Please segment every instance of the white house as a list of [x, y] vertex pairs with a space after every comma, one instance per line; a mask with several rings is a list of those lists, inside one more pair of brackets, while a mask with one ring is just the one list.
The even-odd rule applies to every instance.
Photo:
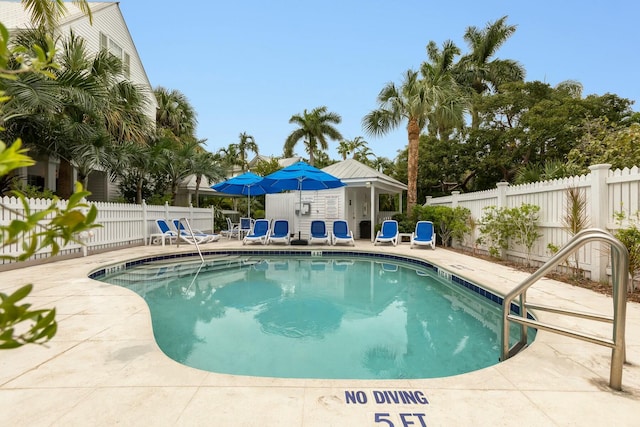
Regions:
[[265, 195], [265, 215], [267, 219], [288, 219], [292, 229], [296, 234], [300, 233], [302, 238], [308, 238], [311, 221], [315, 219], [322, 219], [326, 221], [330, 231], [335, 219], [346, 219], [356, 238], [374, 240], [375, 236], [374, 229], [376, 224], [396, 212], [380, 211], [379, 206], [380, 194], [388, 194], [398, 198], [398, 206], [402, 207], [402, 193], [407, 190], [407, 185], [353, 159], [348, 159], [321, 169], [339, 179], [347, 185], [336, 189], [269, 194]]
[[[145, 70], [123, 16], [118, 2], [89, 2], [92, 13], [93, 22], [89, 23], [89, 18], [70, 2], [64, 2], [68, 13], [59, 20], [59, 32], [61, 36], [67, 36], [71, 30], [86, 41], [86, 46], [90, 53], [96, 53], [101, 49], [105, 49], [122, 60], [126, 70], [126, 78], [145, 89], [148, 97], [148, 106], [146, 112], [153, 123], [155, 123], [157, 104], [152, 88]], [[58, 163], [57, 159], [39, 159], [38, 163], [32, 167], [25, 168], [18, 173], [26, 177], [30, 183], [37, 183], [52, 190], [56, 190], [56, 180]], [[11, 32], [32, 27], [29, 14], [25, 12], [22, 2], [0, 1], [0, 20]], [[110, 182], [106, 174], [96, 170], [90, 176], [88, 190], [92, 192], [92, 199], [105, 201], [114, 199], [118, 194], [118, 190], [114, 184]]]

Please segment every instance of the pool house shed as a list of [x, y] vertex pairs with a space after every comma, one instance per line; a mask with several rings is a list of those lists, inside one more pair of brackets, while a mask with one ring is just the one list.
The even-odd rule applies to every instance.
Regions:
[[[288, 219], [291, 231], [301, 235], [303, 239], [308, 238], [311, 221], [315, 219], [326, 220], [328, 229], [331, 230], [333, 221], [339, 219], [346, 219], [356, 239], [367, 239], [373, 241], [375, 237], [374, 226], [402, 210], [402, 194], [408, 189], [405, 184], [353, 159], [348, 159], [323, 168], [322, 170], [342, 180], [347, 185], [340, 188], [315, 191], [302, 191], [301, 195], [296, 191], [274, 194], [266, 194], [265, 199], [265, 218], [270, 219]], [[380, 198], [382, 194], [390, 195], [398, 209], [394, 210], [379, 210]]]

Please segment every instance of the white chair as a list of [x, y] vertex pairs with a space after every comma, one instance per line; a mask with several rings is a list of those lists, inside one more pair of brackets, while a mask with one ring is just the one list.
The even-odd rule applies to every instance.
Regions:
[[330, 244], [330, 237], [327, 231], [325, 221], [321, 220], [312, 220], [310, 228], [310, 235], [309, 244], [315, 244], [313, 243], [324, 244]]
[[157, 219], [155, 220], [159, 233], [154, 233], [149, 236], [149, 244], [154, 244], [160, 239], [163, 247], [166, 239], [171, 245], [178, 237], [177, 232], [173, 231], [170, 227], [168, 223], [165, 219]]
[[243, 238], [250, 233], [252, 228], [254, 224], [254, 222], [251, 218], [245, 217], [241, 218], [240, 219], [238, 231], [238, 239], [242, 239]]
[[[178, 230], [180, 237], [185, 236], [190, 238], [194, 236], [202, 240], [197, 243], [207, 243], [214, 242], [219, 240], [220, 236], [219, 234], [211, 233], [206, 233], [201, 231], [197, 229], [192, 228], [186, 219], [181, 220], [177, 219], [173, 219], [172, 221], [177, 232]], [[189, 227], [185, 227], [182, 221], [184, 221]], [[193, 232], [193, 236], [189, 230], [189, 229]]]
[[178, 237], [182, 241], [192, 244], [198, 243], [199, 244], [208, 242], [208, 238], [201, 236], [196, 235], [192, 236], [188, 232], [183, 233], [179, 233], [171, 229], [167, 220], [163, 219], [156, 219], [156, 223], [158, 227], [161, 231], [163, 236], [169, 236], [170, 241], [177, 241]]
[[268, 238], [270, 227], [269, 220], [263, 219], [259, 219], [254, 222], [253, 227], [248, 234], [244, 237], [243, 241], [243, 245], [250, 243], [259, 243], [266, 244]]
[[233, 223], [229, 217], [226, 217], [227, 226], [227, 230], [226, 230], [222, 233], [227, 236], [228, 239], [231, 239], [233, 237], [238, 237], [240, 231], [239, 230], [239, 224], [233, 224]]
[[411, 235], [411, 249], [414, 245], [419, 246], [431, 246], [431, 249], [435, 250], [436, 236], [433, 224], [431, 221], [418, 221], [416, 224], [415, 231]]
[[350, 244], [355, 246], [355, 240], [354, 242], [353, 234], [351, 230], [349, 230], [348, 224], [346, 220], [336, 220], [333, 224], [333, 228], [331, 240], [331, 245], [342, 244]]
[[374, 245], [377, 245], [379, 243], [392, 243], [394, 247], [397, 245], [399, 237], [399, 231], [398, 222], [395, 220], [385, 220], [382, 224], [381, 230], [377, 231], [376, 237], [374, 241]]
[[287, 245], [290, 244], [289, 225], [289, 221], [284, 219], [280, 219], [273, 222], [273, 226], [270, 231], [267, 243], [283, 243]]

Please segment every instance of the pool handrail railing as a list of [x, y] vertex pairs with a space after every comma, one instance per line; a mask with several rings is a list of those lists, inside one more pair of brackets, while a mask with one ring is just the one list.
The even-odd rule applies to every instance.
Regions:
[[[622, 390], [622, 372], [625, 359], [625, 333], [626, 307], [629, 273], [629, 254], [625, 245], [605, 230], [591, 228], [583, 230], [577, 234], [547, 262], [504, 297], [503, 304], [503, 316], [501, 342], [501, 362], [514, 355], [527, 345], [527, 327], [545, 330], [612, 348], [612, 353], [609, 386], [615, 390]], [[531, 304], [526, 302], [526, 293], [529, 288], [550, 271], [562, 263], [572, 254], [586, 244], [595, 241], [609, 243], [611, 247], [613, 298], [613, 316], [567, 310], [538, 304]], [[528, 309], [543, 311], [597, 321], [612, 323], [613, 327], [612, 339], [608, 339], [541, 322], [527, 317]], [[510, 321], [520, 324], [520, 339], [513, 347], [509, 348]], [[511, 313], [512, 302], [519, 296], [519, 314]]]

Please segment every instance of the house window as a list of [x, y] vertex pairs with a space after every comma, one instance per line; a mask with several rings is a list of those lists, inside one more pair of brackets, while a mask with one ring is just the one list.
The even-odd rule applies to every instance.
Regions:
[[114, 41], [110, 39], [109, 42], [109, 52], [118, 58], [122, 60], [123, 58], [123, 49]]
[[124, 53], [123, 64], [124, 74], [127, 79], [130, 78], [130, 55], [126, 53]]
[[130, 78], [130, 55], [124, 51], [124, 50], [117, 42], [110, 38], [104, 33], [100, 32], [99, 35], [99, 46], [101, 50], [104, 49], [122, 61], [123, 69], [124, 74], [126, 78]]

